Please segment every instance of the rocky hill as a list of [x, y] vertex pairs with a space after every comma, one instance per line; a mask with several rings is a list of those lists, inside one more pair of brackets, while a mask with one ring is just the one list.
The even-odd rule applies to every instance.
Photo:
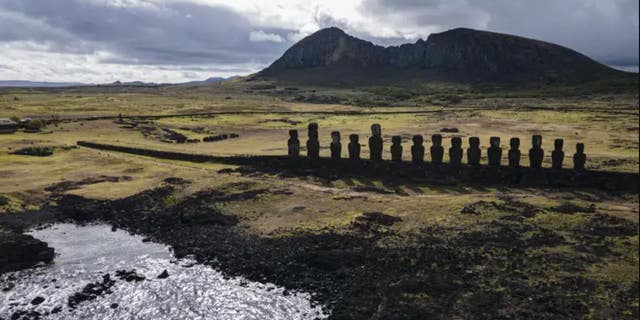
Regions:
[[421, 39], [415, 43], [389, 47], [383, 47], [354, 37], [337, 28], [325, 28], [303, 39], [287, 50], [282, 57], [256, 75], [259, 77], [287, 82], [324, 85], [406, 83], [438, 80], [461, 82], [498, 82], [521, 83], [525, 82], [548, 83], [585, 81], [626, 74], [601, 64], [575, 51], [555, 44], [511, 35], [461, 28], [430, 35], [426, 41]]

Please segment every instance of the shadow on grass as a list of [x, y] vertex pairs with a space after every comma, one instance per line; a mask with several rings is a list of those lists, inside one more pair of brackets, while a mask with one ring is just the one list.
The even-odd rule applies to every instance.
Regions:
[[568, 169], [499, 167], [483, 165], [474, 166], [426, 163], [416, 164], [404, 162], [338, 159], [313, 159], [302, 157], [294, 159], [283, 156], [234, 156], [228, 157], [183, 153], [103, 144], [79, 141], [78, 145], [91, 148], [129, 153], [165, 159], [198, 162], [213, 162], [243, 166], [235, 171], [248, 173], [257, 172], [303, 177], [310, 176], [325, 179], [323, 184], [327, 186], [327, 182], [349, 178], [352, 184], [355, 178], [371, 186], [376, 179], [386, 186], [397, 186], [401, 184], [413, 183], [448, 188], [452, 191], [465, 192], [461, 186], [470, 186], [484, 192], [489, 187], [543, 187], [586, 188], [637, 193], [638, 189], [639, 173], [599, 171], [579, 171]]

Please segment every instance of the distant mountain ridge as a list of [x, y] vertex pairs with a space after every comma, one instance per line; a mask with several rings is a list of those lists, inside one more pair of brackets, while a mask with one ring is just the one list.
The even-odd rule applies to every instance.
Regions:
[[65, 87], [82, 86], [86, 86], [90, 84], [71, 82], [38, 82], [34, 81], [14, 80], [7, 80], [5, 81], [0, 81], [0, 87]]
[[199, 84], [216, 83], [221, 82], [226, 80], [230, 80], [235, 79], [240, 77], [238, 76], [232, 76], [230, 77], [211, 77], [205, 80], [201, 81], [192, 81], [184, 83], [182, 84]]
[[125, 82], [117, 81], [107, 84], [97, 84], [74, 82], [43, 82], [19, 80], [4, 80], [0, 81], [0, 87], [22, 87], [45, 88], [55, 88], [68, 87], [89, 86], [147, 86], [170, 85], [199, 84], [215, 83], [238, 78], [238, 76], [232, 76], [230, 77], [211, 77], [205, 80], [194, 81], [179, 83], [161, 83], [136, 81]]
[[319, 31], [299, 41], [268, 67], [255, 76], [277, 80], [317, 84], [411, 82], [439, 80], [462, 82], [542, 82], [547, 83], [592, 80], [603, 77], [625, 74], [601, 64], [573, 50], [551, 43], [510, 35], [464, 28], [459, 28], [430, 35], [426, 41], [420, 39], [415, 43], [384, 47], [350, 36], [340, 29], [331, 27]]

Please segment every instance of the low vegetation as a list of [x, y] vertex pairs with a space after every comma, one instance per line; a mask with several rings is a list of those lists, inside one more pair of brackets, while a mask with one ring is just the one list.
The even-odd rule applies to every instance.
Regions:
[[[408, 312], [453, 318], [521, 318], [536, 314], [551, 318], [634, 319], [638, 313], [638, 194], [592, 189], [487, 186], [373, 178], [369, 176], [328, 176], [258, 171], [232, 165], [186, 162], [83, 147], [69, 149], [80, 140], [168, 152], [217, 156], [244, 155], [285, 155], [289, 130], [297, 129], [304, 147], [307, 123], [316, 122], [320, 128], [321, 156], [327, 157], [331, 130], [341, 131], [344, 157], [349, 133], [359, 134], [365, 158], [372, 122], [382, 124], [385, 159], [389, 159], [390, 136], [399, 135], [407, 141], [415, 134], [423, 134], [428, 151], [431, 133], [443, 134], [445, 150], [452, 136], [462, 136], [466, 149], [468, 136], [480, 136], [484, 164], [490, 136], [500, 136], [505, 156], [509, 137], [521, 137], [521, 151], [526, 155], [532, 134], [543, 134], [544, 166], [549, 167], [553, 138], [565, 138], [565, 166], [570, 166], [576, 142], [586, 143], [587, 169], [638, 173], [638, 93], [620, 83], [621, 93], [585, 93], [568, 88], [519, 90], [441, 84], [407, 89], [391, 87], [352, 89], [296, 86], [296, 91], [279, 84], [240, 83], [236, 80], [214, 86], [139, 88], [97, 88], [42, 90], [0, 89], [0, 117], [13, 116], [60, 120], [57, 127], [50, 124], [45, 132], [0, 135], [0, 222], [42, 207], [63, 208], [72, 200], [108, 201], [97, 214], [91, 205], [74, 207], [100, 217], [175, 246], [179, 254], [195, 254], [204, 261], [219, 261], [215, 266], [227, 273], [319, 293], [317, 298], [333, 308], [335, 317], [351, 318], [364, 314], [382, 319], [417, 316]], [[295, 96], [338, 97], [333, 101], [295, 101]], [[165, 219], [183, 219], [168, 232], [162, 228]], [[181, 141], [212, 140], [216, 143], [167, 143], [175, 136]], [[404, 142], [404, 160], [410, 159], [410, 143]], [[25, 157], [20, 154], [43, 155], [47, 157]]]
[[31, 120], [24, 124], [24, 126], [25, 130], [30, 131], [34, 131], [36, 132], [41, 130], [46, 127], [46, 122], [43, 120], [37, 119], [33, 119], [35, 120]]
[[12, 154], [19, 155], [37, 156], [40, 157], [50, 156], [53, 155], [54, 149], [53, 147], [47, 146], [31, 146], [14, 151]]

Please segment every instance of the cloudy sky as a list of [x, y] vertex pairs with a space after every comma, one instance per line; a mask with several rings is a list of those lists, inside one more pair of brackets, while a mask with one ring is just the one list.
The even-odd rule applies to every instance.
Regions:
[[458, 27], [466, 27], [515, 34], [561, 44], [583, 53], [603, 63], [638, 70], [638, 0], [495, 0], [491, 1], [457, 0], [211, 0], [0, 0], [0, 80], [65, 81], [99, 83], [136, 80], [162, 82], [178, 82], [203, 79], [213, 76], [245, 75], [259, 70], [281, 55], [295, 41], [324, 27], [336, 26], [355, 36], [386, 46], [415, 41], [432, 33]]

